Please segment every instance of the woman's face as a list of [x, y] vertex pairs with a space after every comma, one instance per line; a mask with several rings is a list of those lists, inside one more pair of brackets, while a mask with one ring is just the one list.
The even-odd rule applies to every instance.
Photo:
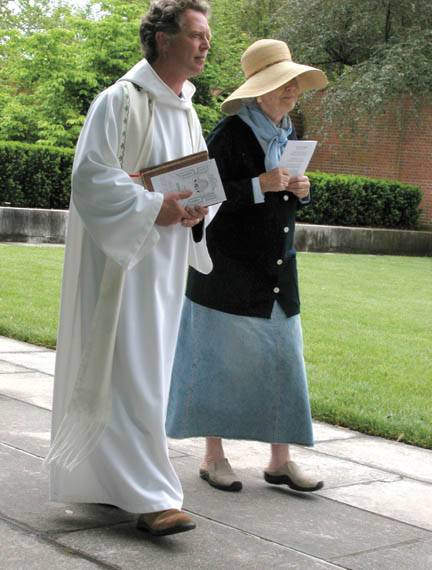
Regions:
[[299, 94], [299, 89], [297, 79], [293, 79], [276, 89], [259, 97], [258, 100], [262, 109], [276, 125], [278, 124], [284, 115], [292, 111], [296, 105]]

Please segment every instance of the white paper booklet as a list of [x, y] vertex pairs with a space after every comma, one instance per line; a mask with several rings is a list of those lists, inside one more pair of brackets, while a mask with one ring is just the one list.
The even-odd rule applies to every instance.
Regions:
[[288, 169], [290, 173], [291, 177], [296, 177], [303, 176], [307, 168], [318, 141], [306, 140], [300, 140], [298, 141], [288, 141], [286, 147], [279, 163], [279, 167]]
[[190, 190], [194, 192], [191, 197], [180, 202], [184, 206], [196, 206], [194, 205], [208, 206], [225, 201], [226, 197], [217, 167], [215, 159], [211, 159], [200, 162], [152, 177], [152, 183], [154, 191], [164, 193]]

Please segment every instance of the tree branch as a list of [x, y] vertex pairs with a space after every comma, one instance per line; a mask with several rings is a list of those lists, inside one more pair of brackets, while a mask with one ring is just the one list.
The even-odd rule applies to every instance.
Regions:
[[391, 1], [390, 1], [387, 6], [386, 15], [385, 29], [384, 40], [386, 44], [389, 41], [391, 29], [392, 21], [391, 5]]

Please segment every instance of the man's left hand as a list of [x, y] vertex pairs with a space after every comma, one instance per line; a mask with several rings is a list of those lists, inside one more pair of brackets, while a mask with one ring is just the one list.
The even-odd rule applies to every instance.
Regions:
[[292, 193], [300, 199], [303, 199], [307, 197], [310, 191], [310, 182], [308, 176], [302, 176], [300, 177], [292, 177], [286, 190]]
[[185, 209], [189, 216], [188, 218], [184, 218], [180, 221], [183, 227], [192, 227], [200, 223], [203, 219], [208, 213], [208, 207], [203, 207], [198, 205], [193, 208], [187, 206]]

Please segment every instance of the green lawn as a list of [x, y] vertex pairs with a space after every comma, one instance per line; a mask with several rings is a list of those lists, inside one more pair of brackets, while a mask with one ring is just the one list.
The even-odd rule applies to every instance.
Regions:
[[[309, 380], [313, 418], [432, 449], [432, 260], [428, 258], [356, 255], [299, 254], [299, 272], [306, 361]], [[58, 314], [63, 248], [4, 245], [0, 245], [0, 334], [54, 348]]]
[[388, 256], [300, 254], [299, 267], [306, 362], [309, 377], [312, 411], [315, 418], [369, 433], [432, 448], [432, 259]]
[[0, 245], [0, 335], [6, 336], [55, 349], [61, 284], [61, 279], [64, 251], [64, 247], [49, 247]]

